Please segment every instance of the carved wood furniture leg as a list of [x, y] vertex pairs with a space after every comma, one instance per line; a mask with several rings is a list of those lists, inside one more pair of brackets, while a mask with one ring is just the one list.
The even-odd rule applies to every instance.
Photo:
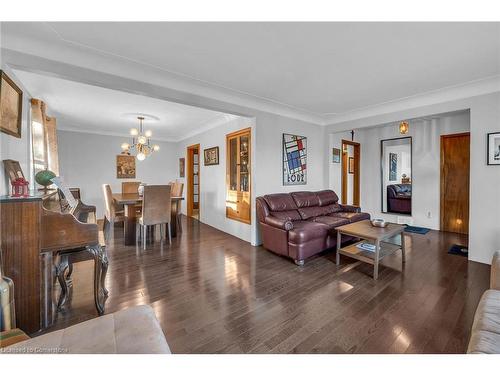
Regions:
[[124, 204], [125, 210], [124, 235], [124, 241], [127, 246], [135, 245], [136, 241], [136, 212], [135, 203], [133, 204]]
[[108, 266], [108, 260], [107, 255], [105, 249], [99, 245], [86, 247], [88, 251], [92, 254], [94, 261], [94, 296], [95, 304], [97, 311], [99, 315], [103, 315], [105, 311], [105, 301], [108, 293], [104, 286], [104, 281], [106, 274]]
[[68, 268], [68, 255], [62, 255], [58, 257], [60, 260], [56, 266], [56, 276], [59, 282], [61, 288], [61, 292], [58, 301], [57, 308], [58, 312], [66, 302], [68, 293], [68, 286], [66, 278], [65, 273]]
[[73, 262], [69, 262], [68, 265], [68, 274], [66, 276], [66, 280], [71, 280], [71, 276], [73, 273]]

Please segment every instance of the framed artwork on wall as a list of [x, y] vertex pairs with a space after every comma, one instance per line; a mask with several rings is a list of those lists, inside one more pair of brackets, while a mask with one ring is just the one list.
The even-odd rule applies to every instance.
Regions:
[[25, 178], [21, 167], [19, 162], [15, 160], [8, 159], [4, 159], [3, 162], [4, 166], [5, 174], [11, 182], [17, 179], [18, 178]]
[[350, 174], [354, 174], [354, 168], [355, 170], [354, 163], [354, 157], [349, 157], [348, 160], [348, 173]]
[[283, 185], [303, 185], [307, 184], [307, 138], [303, 136], [287, 134], [283, 134], [282, 145]]
[[180, 178], [184, 178], [185, 176], [185, 158], [180, 158], [179, 161], [179, 176]]
[[208, 148], [204, 150], [204, 164], [205, 166], [218, 165], [219, 163], [219, 148], [220, 147], [216, 146], [214, 147]]
[[135, 157], [131, 155], [120, 154], [116, 156], [117, 170], [117, 178], [119, 179], [132, 178], [136, 178], [136, 170]]
[[500, 165], [500, 132], [497, 132], [493, 133], [488, 133], [487, 136], [487, 165]]
[[398, 164], [397, 158], [397, 154], [395, 153], [389, 153], [389, 181], [397, 181], [397, 162]]
[[341, 157], [341, 152], [339, 148], [332, 148], [332, 162], [335, 163], [340, 163]]
[[22, 99], [23, 95], [22, 91], [7, 75], [4, 71], [0, 70], [0, 131], [21, 139], [22, 106]]

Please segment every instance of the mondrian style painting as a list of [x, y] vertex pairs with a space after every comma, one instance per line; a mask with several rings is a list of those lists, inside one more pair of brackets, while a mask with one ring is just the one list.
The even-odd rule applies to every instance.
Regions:
[[307, 183], [307, 137], [288, 134], [283, 134], [283, 185], [303, 185]]

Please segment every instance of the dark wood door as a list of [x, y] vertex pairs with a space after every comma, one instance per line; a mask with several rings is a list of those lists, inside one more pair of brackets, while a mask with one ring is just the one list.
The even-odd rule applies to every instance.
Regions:
[[459, 134], [445, 135], [441, 136], [441, 190], [440, 213], [441, 222], [440, 229], [444, 231], [466, 234], [468, 234], [469, 222], [469, 189], [470, 155], [470, 133], [461, 133]]

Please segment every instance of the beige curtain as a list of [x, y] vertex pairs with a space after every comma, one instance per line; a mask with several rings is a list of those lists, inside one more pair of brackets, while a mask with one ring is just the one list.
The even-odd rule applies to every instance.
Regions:
[[59, 175], [58, 149], [57, 144], [57, 136], [56, 119], [53, 117], [48, 117], [46, 114], [46, 106], [44, 102], [38, 99], [31, 99], [31, 106], [32, 138], [32, 148], [33, 166], [35, 174], [41, 170], [48, 169]]

